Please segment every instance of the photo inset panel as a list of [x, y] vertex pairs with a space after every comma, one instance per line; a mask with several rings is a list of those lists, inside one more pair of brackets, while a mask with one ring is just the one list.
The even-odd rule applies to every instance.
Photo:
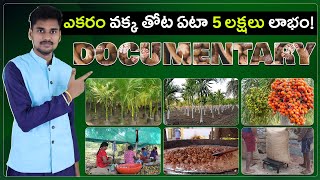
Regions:
[[238, 128], [225, 128], [203, 127], [175, 127], [173, 128], [164, 128], [164, 173], [174, 175], [194, 175], [217, 174], [234, 175], [238, 174], [239, 163], [238, 136]]
[[161, 79], [133, 78], [110, 79], [108, 78], [91, 78], [86, 81], [86, 123], [90, 126], [98, 126], [113, 125], [118, 126], [159, 125], [161, 122], [161, 96], [162, 94]]
[[310, 78], [250, 78], [246, 79], [243, 79], [241, 85], [241, 109], [241, 117], [243, 125], [252, 126], [272, 125], [279, 126], [279, 125], [286, 126], [293, 126], [312, 125], [314, 121], [314, 81]]
[[296, 128], [275, 127], [257, 128], [248, 127], [242, 129], [242, 173], [246, 175], [310, 175], [314, 173], [314, 135], [313, 128], [302, 127]]
[[85, 155], [86, 173], [89, 175], [124, 175], [128, 174], [145, 175], [157, 175], [160, 173], [161, 153], [161, 132], [159, 128], [155, 127], [121, 127], [117, 128], [95, 127], [90, 127], [86, 129], [85, 136]]
[[201, 126], [205, 125], [226, 126], [230, 126], [238, 124], [238, 80], [234, 78], [222, 78], [200, 79], [191, 79], [173, 78], [173, 79], [164, 79], [164, 93], [165, 107], [164, 116], [165, 124], [170, 125], [182, 125]]

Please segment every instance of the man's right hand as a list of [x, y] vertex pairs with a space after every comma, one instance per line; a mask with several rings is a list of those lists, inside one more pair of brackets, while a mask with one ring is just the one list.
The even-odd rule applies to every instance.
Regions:
[[75, 79], [76, 71], [75, 67], [74, 69], [73, 67], [72, 72], [69, 82], [67, 91], [69, 92], [73, 99], [79, 96], [84, 90], [85, 86], [84, 82], [93, 72], [91, 71], [89, 72], [77, 79]]

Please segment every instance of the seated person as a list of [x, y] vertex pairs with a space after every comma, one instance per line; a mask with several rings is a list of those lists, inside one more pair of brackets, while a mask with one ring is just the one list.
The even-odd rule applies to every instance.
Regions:
[[141, 160], [141, 156], [139, 152], [136, 157], [135, 163], [138, 163], [143, 164], [144, 162], [145, 161]]
[[154, 147], [150, 154], [150, 158], [156, 160], [158, 155], [157, 148], [158, 147]]
[[99, 150], [96, 155], [96, 166], [102, 168], [108, 167], [107, 166], [111, 163], [108, 160], [108, 159], [107, 155], [106, 150], [108, 146], [108, 143], [106, 142], [102, 142], [100, 146]]
[[125, 165], [126, 164], [134, 164], [137, 159], [135, 155], [135, 152], [133, 150], [133, 146], [129, 145], [128, 148], [128, 149], [124, 154]]
[[148, 153], [145, 148], [142, 148], [141, 150], [141, 154], [140, 159], [144, 162], [146, 162], [148, 158]]

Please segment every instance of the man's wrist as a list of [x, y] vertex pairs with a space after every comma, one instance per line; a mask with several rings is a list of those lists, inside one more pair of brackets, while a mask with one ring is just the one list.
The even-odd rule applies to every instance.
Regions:
[[69, 106], [72, 101], [72, 97], [68, 91], [64, 91], [66, 92], [62, 93], [62, 95], [64, 99], [68, 106]]
[[71, 94], [72, 93], [68, 93], [70, 92], [66, 90], [65, 92], [67, 95], [69, 103], [70, 102], [74, 99], [73, 98]]

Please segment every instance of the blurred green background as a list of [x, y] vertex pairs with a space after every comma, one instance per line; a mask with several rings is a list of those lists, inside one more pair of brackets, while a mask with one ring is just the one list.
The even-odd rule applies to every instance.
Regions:
[[[315, 129], [315, 147], [318, 147], [318, 93], [318, 44], [314, 50], [311, 57], [309, 66], [265, 66], [261, 64], [258, 66], [238, 66], [237, 55], [234, 58], [234, 66], [164, 66], [160, 64], [156, 66], [150, 67], [143, 65], [140, 61], [137, 65], [130, 67], [123, 66], [118, 60], [114, 65], [108, 67], [102, 66], [95, 62], [87, 66], [74, 66], [72, 58], [73, 54], [73, 42], [88, 42], [95, 46], [102, 42], [113, 42], [117, 47], [126, 42], [135, 42], [138, 44], [143, 41], [152, 42], [234, 42], [268, 42], [273, 52], [273, 42], [317, 42], [317, 36], [307, 35], [285, 36], [273, 35], [263, 36], [243, 35], [239, 33], [239, 35], [226, 36], [216, 35], [205, 36], [201, 35], [180, 35], [176, 36], [146, 35], [142, 36], [130, 35], [94, 36], [96, 35], [82, 36], [62, 35], [62, 40], [55, 52], [55, 55], [70, 65], [77, 68], [77, 77], [89, 71], [94, 71], [92, 78], [161, 78], [162, 80], [166, 78], [238, 78], [240, 83], [243, 78], [275, 78], [280, 77], [284, 78], [295, 77], [314, 78], [315, 88], [315, 120], [313, 126]], [[213, 12], [234, 11], [318, 11], [317, 1], [308, 1], [308, 4], [299, 4], [303, 1], [294, 0], [288, 1], [282, 1], [292, 4], [272, 4], [279, 2], [275, 0], [271, 1], [267, 4], [257, 3], [253, 0], [247, 0], [248, 4], [240, 4], [235, 0], [236, 4], [228, 3], [206, 4], [185, 4], [193, 1], [186, 0], [181, 2], [182, 4], [175, 3], [169, 4], [162, 3], [154, 4], [91, 4], [51, 4], [63, 11], [176, 11], [209, 11]], [[32, 47], [31, 43], [28, 39], [27, 34], [29, 26], [28, 19], [29, 13], [38, 5], [34, 4], [5, 4], [2, 9], [4, 15], [3, 22], [4, 28], [3, 43], [2, 62], [4, 66], [11, 59], [19, 55], [29, 52]], [[10, 148], [11, 130], [13, 118], [10, 109], [5, 92], [2, 93], [3, 107], [1, 110], [3, 114], [3, 138], [1, 150], [4, 158], [0, 158], [1, 177], [5, 176], [6, 164]], [[87, 126], [85, 122], [85, 98], [84, 93], [75, 100], [76, 108], [76, 128], [81, 155], [80, 166], [81, 176], [90, 177], [85, 174], [85, 130]], [[314, 176], [318, 175], [318, 151], [315, 151]], [[184, 176], [166, 177], [161, 172], [160, 179], [169, 178], [175, 178], [179, 179], [188, 178], [194, 178], [193, 176], [183, 177]], [[243, 176], [240, 172], [238, 177], [243, 177], [251, 179], [261, 178], [266, 179], [266, 177]], [[226, 176], [217, 176], [218, 179], [230, 179], [236, 177]], [[113, 176], [108, 178], [113, 179], [118, 178], [122, 179], [126, 176]], [[132, 176], [133, 179], [150, 178], [146, 177]], [[159, 127], [164, 130], [163, 122]], [[212, 176], [203, 176], [207, 179], [212, 178]], [[243, 127], [240, 123], [237, 127], [241, 128]], [[139, 2], [150, 2], [146, 0]], [[115, 1], [119, 3], [124, 1]], [[293, 177], [284, 177], [288, 179]], [[295, 180], [300, 177], [294, 177]], [[57, 2], [64, 2], [61, 0]]]

